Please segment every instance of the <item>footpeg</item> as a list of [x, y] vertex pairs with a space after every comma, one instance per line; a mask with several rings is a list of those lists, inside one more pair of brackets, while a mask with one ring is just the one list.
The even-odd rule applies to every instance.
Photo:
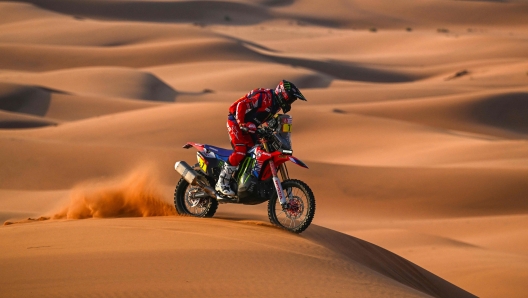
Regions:
[[218, 203], [222, 204], [229, 203], [238, 203], [238, 200], [234, 197], [230, 197], [223, 195], [218, 192], [215, 193], [217, 193], [217, 197], [216, 198], [218, 202]]

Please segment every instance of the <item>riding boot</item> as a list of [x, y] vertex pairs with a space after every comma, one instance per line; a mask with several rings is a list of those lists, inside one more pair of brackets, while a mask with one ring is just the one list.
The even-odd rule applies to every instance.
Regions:
[[230, 164], [226, 162], [223, 166], [217, 183], [215, 187], [215, 190], [226, 196], [235, 196], [235, 191], [231, 190], [230, 183], [229, 183], [233, 175], [238, 167], [229, 165]]

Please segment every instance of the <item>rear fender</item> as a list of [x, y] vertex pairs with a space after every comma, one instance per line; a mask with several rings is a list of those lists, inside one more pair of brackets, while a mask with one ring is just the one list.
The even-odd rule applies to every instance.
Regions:
[[210, 149], [211, 147], [216, 148], [216, 147], [204, 144], [196, 143], [192, 142], [187, 142], [182, 148], [188, 149], [194, 147], [197, 151], [197, 158], [198, 164], [200, 171], [208, 176], [213, 177], [217, 176], [218, 174], [215, 175], [215, 168], [221, 168], [226, 161], [228, 157], [218, 155], [218, 154]]
[[187, 142], [183, 147], [183, 148], [188, 149], [192, 147], [193, 147], [199, 151], [203, 151], [204, 149], [204, 145], [199, 143], [189, 142]]

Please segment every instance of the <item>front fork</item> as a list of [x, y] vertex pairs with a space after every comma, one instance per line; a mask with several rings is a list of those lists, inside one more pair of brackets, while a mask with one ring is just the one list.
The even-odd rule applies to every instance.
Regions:
[[281, 206], [285, 206], [286, 202], [287, 202], [283, 192], [280, 180], [278, 177], [277, 170], [273, 161], [271, 159], [269, 162], [269, 165], [271, 169], [272, 175], [274, 177], [272, 177], [278, 197], [280, 201]]
[[[274, 163], [273, 160], [269, 160], [269, 165], [271, 169], [272, 177], [278, 197], [281, 205], [284, 209], [287, 205], [287, 200], [285, 195], [284, 194], [281, 184], [281, 182], [278, 176], [277, 168]], [[280, 172], [283, 180], [285, 180], [289, 179], [289, 177], [287, 169], [285, 164], [281, 164], [279, 167]], [[264, 148], [267, 153], [268, 151], [269, 153], [268, 148], [266, 143], [264, 143]], [[289, 192], [289, 195], [291, 195], [291, 192]]]

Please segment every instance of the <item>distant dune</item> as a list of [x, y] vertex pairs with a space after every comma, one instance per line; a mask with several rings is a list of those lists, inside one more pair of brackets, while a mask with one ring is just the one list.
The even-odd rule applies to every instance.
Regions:
[[[10, 297], [187, 296], [314, 297], [525, 297], [528, 277], [528, 55], [528, 3], [524, 1], [426, 1], [338, 0], [166, 1], [35, 0], [0, 2], [0, 220], [6, 224], [0, 228], [0, 274], [3, 293]], [[282, 79], [292, 80], [309, 100], [292, 105], [294, 155], [308, 164], [309, 171], [289, 164], [290, 175], [309, 184], [318, 202], [314, 222], [301, 236], [288, 233], [270, 225], [265, 204], [253, 206], [220, 205], [214, 219], [200, 219], [177, 216], [172, 202], [174, 187], [180, 177], [172, 168], [176, 160], [194, 161], [196, 152], [181, 148], [188, 141], [230, 147], [225, 124], [228, 105], [255, 87], [273, 88]]]

